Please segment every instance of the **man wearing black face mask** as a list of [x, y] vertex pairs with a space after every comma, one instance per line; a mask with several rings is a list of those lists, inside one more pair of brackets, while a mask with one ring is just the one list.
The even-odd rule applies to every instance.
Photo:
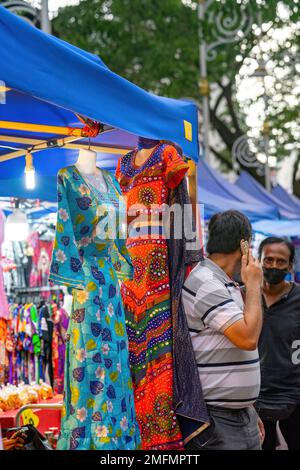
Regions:
[[264, 240], [259, 247], [259, 257], [262, 263], [264, 275], [263, 297], [264, 313], [263, 326], [259, 342], [259, 350], [261, 362], [261, 392], [256, 406], [265, 427], [265, 439], [263, 445], [263, 450], [272, 450], [276, 448], [277, 441], [276, 430], [277, 422], [290, 450], [300, 450], [300, 362], [299, 358], [300, 332], [300, 285], [285, 280], [286, 276], [292, 269], [295, 254], [294, 245], [280, 238], [271, 237]]

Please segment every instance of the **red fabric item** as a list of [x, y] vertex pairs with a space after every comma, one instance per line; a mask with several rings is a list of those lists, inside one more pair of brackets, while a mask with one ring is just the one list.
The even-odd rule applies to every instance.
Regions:
[[[133, 380], [136, 412], [142, 439], [142, 449], [147, 450], [183, 450], [182, 437], [176, 417], [173, 402], [172, 318], [170, 308], [170, 291], [168, 265], [168, 252], [167, 241], [162, 229], [162, 214], [164, 205], [168, 203], [169, 189], [178, 186], [188, 169], [188, 165], [181, 157], [173, 146], [160, 143], [152, 152], [146, 161], [140, 166], [135, 165], [136, 150], [119, 159], [116, 174], [124, 196], [126, 196], [127, 209], [134, 208], [135, 213], [141, 211], [147, 218], [141, 223], [142, 236], [130, 232], [126, 243], [134, 269], [134, 279], [123, 282], [122, 291], [123, 302], [126, 312], [126, 324], [129, 341], [130, 363]], [[156, 218], [151, 217], [155, 213], [160, 215]]]

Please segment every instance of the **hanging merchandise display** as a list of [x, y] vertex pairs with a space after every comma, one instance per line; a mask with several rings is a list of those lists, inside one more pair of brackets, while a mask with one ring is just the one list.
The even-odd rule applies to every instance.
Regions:
[[4, 240], [5, 226], [5, 217], [2, 211], [0, 209], [0, 319], [3, 318], [7, 318], [8, 316], [8, 306], [7, 299], [4, 287], [3, 271], [2, 260], [2, 244]]
[[[50, 279], [56, 284], [62, 284], [73, 287], [73, 306], [68, 333], [68, 340], [66, 346], [66, 360], [64, 394], [64, 408], [58, 449], [135, 449], [139, 447], [140, 438], [135, 416], [134, 401], [129, 367], [125, 319], [117, 276], [114, 265], [114, 252], [115, 248], [125, 263], [131, 263], [123, 240], [117, 237], [113, 239], [109, 229], [112, 212], [118, 222], [120, 190], [116, 179], [104, 170], [100, 181], [105, 183], [105, 191], [100, 191], [98, 186], [100, 179], [96, 176], [102, 171], [96, 168], [96, 153], [90, 152], [89, 158], [81, 159], [85, 151], [80, 153], [78, 163], [80, 170], [74, 165], [60, 170], [58, 176], [58, 216], [52, 261]], [[84, 169], [84, 161], [90, 163], [91, 157], [95, 165], [91, 173], [89, 168]]]
[[[57, 307], [54, 302], [46, 304], [44, 300], [37, 305], [32, 303], [20, 304], [11, 304], [9, 308], [10, 314], [6, 324], [5, 348], [6, 355], [4, 363], [8, 365], [9, 374], [6, 381], [16, 386], [22, 382], [27, 383], [33, 382], [38, 383], [40, 379], [45, 380], [53, 386], [52, 344], [53, 336], [53, 318]], [[63, 362], [64, 357], [60, 358]]]
[[[134, 268], [134, 278], [123, 282], [122, 292], [126, 315], [127, 328], [129, 339], [130, 361], [134, 385], [136, 410], [142, 438], [143, 449], [183, 449], [183, 439], [175, 411], [174, 376], [174, 351], [177, 342], [173, 338], [176, 333], [174, 320], [178, 309], [172, 315], [171, 302], [172, 294], [170, 286], [168, 244], [163, 220], [165, 207], [168, 207], [171, 191], [180, 185], [189, 167], [173, 145], [157, 142], [155, 147], [152, 139], [147, 146], [147, 139], [140, 139], [139, 148], [120, 158], [116, 174], [127, 202], [128, 217], [130, 224], [127, 246]], [[147, 149], [146, 158], [140, 165], [136, 160], [142, 149]], [[201, 398], [201, 386], [196, 392]], [[185, 270], [184, 261], [180, 269]], [[199, 414], [194, 417], [196, 422]]]
[[7, 325], [7, 321], [9, 314], [9, 308], [4, 286], [3, 265], [4, 258], [2, 256], [2, 244], [4, 240], [5, 226], [5, 218], [4, 213], [0, 209], [0, 385], [4, 384], [6, 381], [8, 370], [8, 366], [6, 358], [6, 347]]
[[4, 318], [0, 318], [0, 386], [6, 383], [8, 374], [8, 366], [6, 354], [6, 348], [7, 326], [7, 319]]

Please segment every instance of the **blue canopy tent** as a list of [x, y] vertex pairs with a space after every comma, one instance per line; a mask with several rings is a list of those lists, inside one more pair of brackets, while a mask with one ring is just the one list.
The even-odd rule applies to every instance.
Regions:
[[[206, 189], [206, 187], [202, 187], [198, 189], [198, 201], [200, 204], [204, 204], [204, 210], [201, 212], [205, 220], [209, 220], [215, 213], [224, 211], [232, 209], [233, 210], [237, 210], [243, 213], [248, 217], [251, 222], [254, 222], [262, 219], [262, 217], [267, 218], [257, 209], [254, 205], [245, 203], [237, 200], [233, 198], [226, 198]], [[270, 221], [271, 217], [267, 220]]]
[[[198, 164], [198, 184], [199, 202], [205, 203], [205, 214], [212, 214], [221, 210], [234, 209], [239, 210], [249, 215], [250, 220], [258, 220], [262, 218], [270, 219], [279, 217], [279, 213], [277, 207], [272, 204], [266, 204], [255, 198], [234, 184], [232, 184], [225, 179], [218, 171], [212, 168], [205, 162], [201, 160]], [[205, 193], [203, 192], [203, 188], [205, 189]], [[208, 198], [208, 192], [210, 193]]]
[[300, 238], [300, 220], [261, 220], [253, 223], [252, 225], [254, 230], [265, 235], [271, 236], [285, 237], [283, 236], [290, 237], [296, 237]]
[[242, 171], [236, 183], [237, 186], [247, 192], [254, 195], [258, 199], [263, 203], [272, 205], [277, 207], [279, 211], [280, 217], [283, 219], [300, 219], [300, 210], [298, 211], [294, 210], [282, 201], [270, 193], [257, 182], [248, 172]]
[[300, 211], [300, 200], [296, 197], [293, 195], [288, 193], [281, 185], [278, 185], [273, 188], [272, 193], [275, 197], [281, 200], [294, 211]]
[[[197, 108], [192, 102], [159, 97], [145, 91], [109, 70], [99, 58], [34, 28], [21, 18], [0, 7], [0, 54], [1, 60], [0, 81], [0, 163], [0, 196], [9, 196], [45, 199], [51, 201], [56, 200], [55, 176], [59, 168], [74, 163], [79, 148], [90, 146], [97, 152], [102, 168], [115, 169], [117, 158], [136, 145], [138, 134], [146, 137], [173, 141], [181, 146], [186, 156], [196, 161], [198, 160], [198, 125]], [[32, 191], [25, 190], [23, 182], [24, 157], [29, 149], [34, 158], [34, 164], [37, 174], [37, 188]], [[96, 136], [97, 123], [104, 124]]]

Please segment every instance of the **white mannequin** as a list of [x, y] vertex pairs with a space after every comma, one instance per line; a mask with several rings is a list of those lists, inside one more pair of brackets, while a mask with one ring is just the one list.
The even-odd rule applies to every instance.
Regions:
[[79, 171], [83, 176], [97, 176], [99, 186], [103, 192], [107, 192], [107, 188], [105, 180], [101, 170], [97, 166], [97, 152], [87, 149], [80, 149], [77, 161], [75, 165]]
[[87, 174], [96, 174], [97, 172], [96, 159], [97, 161], [97, 153], [91, 150], [85, 149], [80, 149], [79, 152], [78, 158], [76, 164], [76, 166], [80, 172], [80, 173]]

